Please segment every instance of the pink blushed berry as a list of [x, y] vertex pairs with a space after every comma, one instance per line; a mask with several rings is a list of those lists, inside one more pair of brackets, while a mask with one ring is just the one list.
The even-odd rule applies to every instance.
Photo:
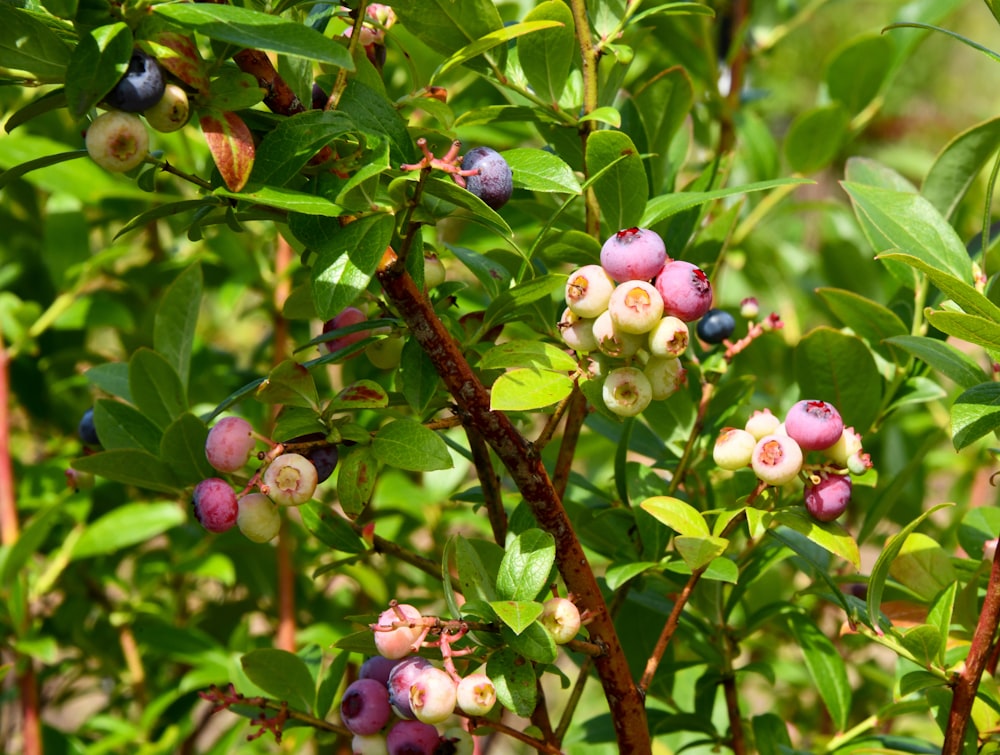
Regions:
[[454, 712], [457, 700], [457, 684], [447, 671], [431, 666], [420, 671], [410, 688], [410, 706], [417, 720], [432, 724], [443, 722]]
[[801, 448], [792, 438], [783, 435], [774, 434], [765, 436], [759, 440], [754, 448], [751, 459], [751, 465], [756, 476], [767, 485], [781, 486], [795, 479], [801, 469], [803, 461], [803, 454]]
[[221, 419], [209, 430], [205, 445], [205, 454], [210, 465], [218, 471], [230, 473], [241, 469], [249, 459], [255, 444], [252, 425], [243, 418], [232, 416]]
[[638, 280], [624, 282], [615, 288], [608, 303], [608, 311], [616, 328], [627, 333], [646, 334], [659, 322], [663, 314], [664, 303], [660, 294], [650, 283]]
[[568, 347], [579, 353], [587, 353], [598, 350], [598, 342], [593, 330], [594, 320], [581, 318], [568, 309], [565, 309], [558, 325], [561, 337]]
[[732, 471], [741, 469], [749, 465], [757, 442], [756, 438], [750, 433], [745, 430], [730, 427], [723, 429], [716, 441], [713, 450], [713, 459], [720, 468]]
[[386, 738], [389, 755], [434, 755], [440, 741], [440, 737], [437, 730], [433, 725], [413, 720], [404, 720], [398, 722], [390, 729]]
[[796, 441], [804, 451], [827, 449], [841, 439], [844, 427], [842, 419], [836, 408], [828, 402], [819, 400], [802, 400], [793, 405], [786, 415], [784, 423], [787, 434]]
[[390, 703], [397, 714], [402, 718], [411, 719], [415, 718], [411, 703], [411, 689], [421, 671], [432, 666], [428, 660], [419, 656], [411, 656], [401, 660], [399, 664], [392, 669], [389, 676], [387, 687], [389, 694]]
[[497, 696], [494, 684], [485, 673], [474, 673], [465, 677], [459, 682], [457, 690], [457, 705], [466, 714], [472, 716], [484, 716], [488, 714], [496, 702]]
[[759, 440], [765, 436], [776, 432], [782, 421], [768, 409], [766, 409], [754, 411], [745, 424], [744, 429]]
[[851, 497], [852, 483], [849, 475], [831, 474], [822, 474], [818, 483], [808, 483], [804, 489], [804, 503], [811, 516], [822, 522], [830, 522], [841, 516], [848, 506]]
[[[355, 307], [347, 307], [333, 318], [325, 322], [323, 326], [323, 334], [336, 330], [368, 321], [367, 315], [361, 310]], [[368, 337], [370, 331], [364, 330], [359, 330], [325, 342], [327, 350], [332, 353], [343, 349]]]
[[712, 286], [707, 276], [700, 268], [686, 261], [675, 260], [666, 264], [655, 280], [655, 285], [664, 300], [664, 312], [687, 322], [695, 321], [704, 315], [711, 309], [713, 301]]
[[275, 458], [265, 470], [262, 479], [263, 485], [262, 489], [266, 489], [266, 494], [277, 504], [287, 506], [298, 506], [311, 499], [318, 483], [318, 474], [315, 467], [306, 457], [295, 453], [284, 453]]
[[200, 482], [194, 489], [192, 502], [195, 516], [205, 529], [214, 533], [221, 533], [227, 531], [237, 523], [238, 507], [236, 496], [234, 491], [228, 482], [219, 478], [209, 478]]
[[657, 276], [667, 262], [668, 258], [663, 240], [657, 233], [649, 229], [634, 227], [618, 231], [604, 242], [600, 255], [601, 264], [605, 271], [616, 281], [649, 280]]
[[740, 315], [744, 318], [750, 320], [756, 319], [759, 314], [759, 305], [758, 300], [754, 297], [747, 297], [742, 300], [740, 304]]
[[358, 679], [348, 686], [341, 701], [340, 710], [342, 723], [354, 734], [363, 735], [372, 735], [380, 731], [388, 722], [392, 714], [388, 691], [385, 685], [373, 679]]
[[390, 608], [380, 614], [377, 624], [373, 627], [375, 645], [380, 655], [390, 659], [400, 659], [415, 651], [414, 644], [422, 634], [422, 626], [401, 626], [393, 627], [393, 623], [401, 623], [406, 621], [419, 622], [422, 617], [418, 609], [408, 604], [398, 604], [394, 608]]
[[567, 281], [565, 289], [565, 300], [568, 308], [581, 318], [594, 319], [606, 309], [615, 286], [612, 280], [601, 266], [592, 264], [584, 266], [571, 273]]

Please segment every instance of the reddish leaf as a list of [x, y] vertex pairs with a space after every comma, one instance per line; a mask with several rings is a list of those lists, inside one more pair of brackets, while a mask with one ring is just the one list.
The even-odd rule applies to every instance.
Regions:
[[200, 118], [200, 123], [213, 158], [229, 190], [237, 192], [243, 188], [249, 178], [254, 162], [255, 149], [251, 132], [239, 116], [231, 112], [204, 113]]
[[167, 31], [159, 33], [144, 45], [149, 53], [155, 56], [159, 64], [178, 79], [203, 94], [207, 94], [210, 86], [205, 64], [193, 39], [180, 33]]

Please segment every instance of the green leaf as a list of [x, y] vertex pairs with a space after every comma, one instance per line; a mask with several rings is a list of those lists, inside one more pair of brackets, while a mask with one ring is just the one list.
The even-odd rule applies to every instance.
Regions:
[[348, 115], [340, 111], [309, 110], [282, 120], [275, 128], [268, 132], [257, 146], [254, 167], [247, 185], [255, 187], [265, 186], [278, 187], [283, 186], [300, 172], [321, 149], [338, 137], [355, 130], [355, 124]]
[[315, 696], [316, 685], [307, 665], [299, 656], [284, 650], [269, 648], [260, 648], [242, 656], [240, 660], [242, 668], [251, 682], [272, 697], [288, 703], [290, 707], [306, 713], [312, 713]]
[[794, 118], [785, 138], [784, 151], [790, 165], [794, 171], [802, 173], [812, 173], [829, 165], [836, 156], [847, 137], [850, 115], [841, 103], [835, 102], [830, 104], [813, 108], [800, 113]]
[[153, 454], [158, 454], [163, 430], [146, 417], [147, 416], [132, 406], [122, 402], [106, 399], [98, 399], [94, 406], [94, 424], [102, 445], [106, 450], [124, 448], [141, 449]]
[[137, 449], [114, 449], [76, 459], [72, 463], [72, 468], [108, 479], [146, 489], [175, 494], [179, 488], [173, 476], [170, 466], [149, 452]]
[[894, 345], [925, 362], [933, 368], [964, 388], [972, 388], [989, 379], [982, 367], [971, 357], [947, 342], [928, 337], [904, 335], [886, 339], [886, 343]]
[[900, 642], [912, 655], [918, 661], [928, 667], [932, 666], [942, 643], [943, 639], [939, 628], [928, 624], [923, 624], [906, 630], [900, 637]]
[[852, 535], [841, 525], [835, 522], [819, 522], [800, 510], [788, 510], [775, 513], [771, 519], [774, 523], [782, 525], [802, 535], [825, 550], [846, 560], [856, 568], [860, 570], [861, 562], [858, 546]]
[[1000, 323], [1000, 307], [998, 307], [970, 284], [932, 266], [920, 259], [909, 255], [895, 253], [879, 254], [879, 259], [899, 261], [927, 275], [930, 280], [944, 293], [969, 314], [977, 315]]
[[482, 369], [501, 369], [523, 367], [535, 367], [567, 372], [575, 370], [578, 366], [576, 360], [560, 348], [552, 344], [533, 340], [515, 340], [500, 344], [490, 349], [483, 357], [478, 366]]
[[557, 647], [550, 632], [538, 622], [533, 622], [528, 625], [522, 633], [517, 634], [509, 627], [503, 624], [500, 627], [500, 637], [504, 644], [521, 657], [539, 664], [552, 664], [557, 658]]
[[512, 24], [493, 31], [456, 51], [440, 64], [431, 76], [429, 83], [434, 84], [442, 75], [456, 67], [472, 60], [488, 51], [519, 37], [557, 26], [557, 22], [542, 20], [533, 20], [525, 19], [525, 22]]
[[307, 368], [291, 359], [284, 361], [272, 369], [267, 378], [260, 384], [255, 393], [256, 398], [264, 403], [289, 405], [312, 409], [318, 409], [319, 399], [315, 381]]
[[523, 601], [533, 601], [547, 585], [549, 576], [555, 559], [555, 543], [551, 534], [535, 528], [525, 531], [511, 540], [506, 547], [497, 577], [496, 584], [497, 595], [500, 600]]
[[601, 208], [602, 217], [608, 228], [617, 230], [639, 225], [648, 200], [648, 183], [641, 157], [630, 138], [623, 132], [605, 130], [591, 133], [586, 145], [586, 166], [588, 174], [592, 176], [603, 170], [602, 175], [593, 182], [592, 187]]
[[386, 251], [394, 228], [393, 217], [381, 213], [367, 216], [341, 227], [335, 221], [318, 221], [328, 232], [322, 244], [316, 244], [317, 236], [313, 236], [313, 249], [318, 255], [312, 270], [312, 282], [315, 305], [319, 319], [328, 320], [353, 303], [369, 284], [379, 262]]
[[651, 227], [673, 215], [711, 201], [741, 194], [768, 190], [782, 186], [796, 184], [808, 184], [813, 182], [807, 179], [777, 179], [710, 191], [690, 192], [679, 192], [657, 196], [650, 200], [638, 225], [642, 227]]
[[858, 215], [864, 217], [879, 235], [874, 239], [877, 253], [895, 249], [918, 258], [930, 266], [947, 273], [964, 282], [972, 283], [971, 263], [964, 245], [955, 231], [926, 198], [915, 194], [845, 181], [841, 184], [849, 195]]
[[677, 498], [666, 496], [654, 496], [641, 502], [640, 507], [659, 521], [676, 532], [680, 535], [696, 538], [710, 537], [710, 530], [702, 514], [689, 504]]
[[456, 185], [453, 181], [432, 177], [424, 182], [424, 193], [430, 197], [434, 197], [471, 212], [474, 219], [493, 229], [502, 236], [509, 237], [513, 234], [505, 219], [478, 197], [467, 190]]
[[910, 331], [896, 313], [884, 306], [878, 303], [851, 291], [832, 288], [817, 288], [816, 292], [841, 322], [876, 348], [895, 336], [904, 336]]
[[925, 315], [929, 323], [939, 330], [962, 340], [993, 350], [1000, 350], [1000, 321], [958, 312], [936, 310], [928, 310]]
[[[570, 166], [558, 156], [544, 150], [528, 148], [515, 148], [500, 153], [511, 168], [514, 187], [533, 191], [577, 194], [581, 193], [581, 186]], [[559, 0], [547, 0], [552, 3]]]
[[41, 549], [54, 525], [66, 514], [65, 508], [57, 504], [34, 512], [23, 525], [18, 537], [13, 544], [0, 549], [0, 583], [6, 590], [10, 588], [13, 581], [22, 571], [29, 560]]
[[337, 482], [338, 499], [345, 514], [354, 519], [361, 514], [370, 502], [377, 480], [378, 462], [370, 446], [359, 446], [352, 449], [340, 458]]
[[203, 282], [202, 272], [199, 264], [194, 264], [181, 273], [162, 295], [154, 321], [154, 347], [175, 369], [183, 386], [188, 386], [191, 354], [202, 296]]
[[857, 115], [874, 100], [891, 74], [891, 65], [895, 52], [895, 44], [889, 35], [866, 34], [848, 41], [835, 51], [827, 64], [824, 78], [831, 98], [842, 103], [851, 115]]
[[497, 577], [505, 552], [494, 543], [480, 539], [471, 540], [458, 535], [455, 541], [455, 557], [459, 583], [462, 593], [469, 600], [480, 598], [490, 603], [498, 598], [495, 589]]
[[[494, 31], [501, 29], [503, 24], [495, 4], [486, 0], [465, 0], [461, 3], [450, 0], [399, 0], [391, 5], [403, 26], [430, 48], [446, 57]], [[503, 47], [498, 50], [497, 60], [498, 66], [502, 71], [507, 48]], [[475, 68], [485, 71], [485, 64], [474, 59]]]
[[949, 585], [953, 584], [957, 577], [949, 555], [934, 538], [919, 532], [912, 532], [907, 536], [890, 566], [889, 572], [892, 577], [928, 602]]
[[955, 611], [956, 597], [958, 593], [959, 586], [956, 581], [949, 585], [936, 596], [928, 613], [928, 623], [934, 626], [938, 629], [940, 640], [933, 658], [941, 668], [946, 668], [946, 656], [952, 621]]
[[82, 119], [115, 85], [126, 71], [133, 51], [133, 39], [131, 31], [125, 23], [119, 22], [95, 28], [82, 35], [69, 60], [66, 72], [66, 92], [67, 108], [74, 119]]
[[558, 0], [545, 0], [534, 7], [524, 18], [525, 22], [544, 20], [557, 22], [559, 26], [545, 30], [519, 40], [517, 44], [519, 62], [529, 84], [540, 98], [554, 106], [559, 102], [568, 80], [576, 46], [574, 18], [568, 6]]
[[688, 567], [694, 571], [704, 567], [724, 553], [730, 541], [724, 538], [710, 536], [696, 537], [678, 535], [674, 540], [674, 546]]
[[220, 187], [214, 190], [212, 196], [217, 197], [226, 197], [257, 205], [310, 216], [319, 216], [323, 218], [335, 218], [348, 214], [344, 208], [324, 197], [282, 187], [263, 186], [253, 191], [228, 190]]
[[951, 220], [964, 197], [1000, 144], [1000, 118], [995, 118], [976, 125], [957, 135], [938, 154], [921, 187], [921, 192], [944, 217]]
[[303, 524], [320, 542], [335, 550], [353, 554], [367, 553], [371, 548], [367, 544], [342, 517], [335, 513], [329, 506], [313, 502], [309, 502], [297, 508], [301, 516]]
[[324, 673], [318, 689], [317, 690], [315, 708], [317, 717], [326, 718], [332, 709], [336, 694], [344, 679], [350, 659], [350, 653], [346, 652], [336, 653]]
[[73, 549], [71, 559], [76, 560], [109, 554], [147, 541], [185, 522], [187, 518], [183, 508], [172, 502], [132, 503], [119, 506], [87, 526]]
[[829, 401], [841, 412], [845, 425], [853, 427], [863, 434], [874, 422], [879, 412], [882, 382], [872, 354], [860, 338], [821, 326], [804, 336], [795, 349], [795, 375], [804, 398]]
[[433, 400], [441, 383], [434, 364], [416, 339], [410, 338], [404, 345], [399, 368], [397, 374], [397, 385], [401, 384], [401, 391], [408, 404], [418, 415], [423, 416]]
[[658, 566], [659, 562], [643, 561], [625, 563], [609, 567], [605, 573], [605, 580], [610, 590], [615, 591], [639, 575]]
[[413, 420], [404, 418], [395, 420], [380, 428], [374, 439], [372, 446], [375, 457], [381, 462], [387, 465], [411, 471], [429, 471], [452, 468], [453, 461], [446, 443], [438, 434]]
[[579, 119], [581, 122], [589, 120], [593, 120], [607, 124], [616, 129], [620, 128], [621, 124], [621, 115], [617, 109], [609, 106], [606, 106], [597, 108]]
[[958, 396], [951, 408], [951, 425], [953, 443], [956, 450], [960, 450], [988, 434], [1000, 431], [1000, 384], [993, 382], [986, 382], [968, 389]]
[[62, 81], [71, 55], [70, 50], [60, 37], [44, 19], [43, 15], [15, 7], [14, 3], [0, 3], [0, 59], [4, 68], [24, 71], [32, 74], [43, 82]]
[[288, 55], [308, 58], [316, 62], [330, 64], [349, 70], [354, 70], [354, 65], [345, 46], [298, 22], [245, 8], [227, 5], [160, 4], [153, 9], [155, 13], [184, 28], [198, 32], [210, 38], [243, 47], [270, 50]]
[[517, 601], [513, 600], [498, 600], [490, 603], [498, 618], [518, 636], [541, 615], [543, 608], [541, 603], [530, 600]]
[[528, 411], [554, 405], [569, 396], [573, 389], [573, 381], [565, 374], [549, 370], [532, 368], [521, 368], [511, 370], [499, 376], [491, 387], [490, 408], [495, 411]]
[[390, 159], [393, 165], [413, 162], [414, 148], [412, 139], [407, 129], [407, 123], [387, 99], [385, 95], [352, 78], [348, 82], [340, 98], [338, 109], [350, 116], [357, 128], [363, 133], [388, 140]]
[[868, 612], [873, 628], [878, 635], [884, 634], [879, 619], [882, 596], [892, 563], [900, 551], [908, 536], [928, 517], [940, 509], [955, 505], [951, 503], [941, 503], [927, 510], [907, 524], [902, 530], [891, 537], [887, 540], [871, 571], [869, 578], [866, 603]]
[[850, 708], [852, 695], [845, 664], [838, 650], [822, 631], [804, 614], [790, 612], [786, 617], [789, 628], [802, 651], [809, 674], [815, 684], [837, 730], [841, 732], [845, 729]]
[[531, 317], [531, 311], [526, 305], [547, 297], [565, 287], [567, 276], [560, 274], [549, 274], [520, 283], [512, 289], [507, 290], [491, 302], [484, 315], [482, 330], [487, 331], [498, 324]]
[[389, 402], [388, 394], [379, 384], [371, 380], [364, 379], [355, 382], [341, 390], [330, 402], [327, 407], [328, 411], [344, 411], [375, 408], [385, 408]]
[[170, 464], [175, 479], [182, 485], [193, 485], [204, 479], [218, 474], [209, 464], [205, 455], [205, 446], [208, 433], [208, 428], [202, 420], [190, 413], [185, 412], [166, 428], [162, 436], [159, 451], [159, 456]]
[[507, 709], [522, 717], [529, 717], [537, 704], [537, 689], [536, 678], [533, 666], [509, 648], [504, 648], [491, 654], [487, 662], [486, 672], [496, 689], [498, 701]]
[[164, 429], [187, 409], [187, 402], [184, 387], [176, 370], [160, 353], [147, 348], [141, 348], [134, 352], [129, 362], [129, 387], [137, 408], [159, 427]]

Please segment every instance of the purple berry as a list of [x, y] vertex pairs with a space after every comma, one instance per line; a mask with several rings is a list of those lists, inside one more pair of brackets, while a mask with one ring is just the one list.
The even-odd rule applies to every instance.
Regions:
[[673, 315], [687, 322], [695, 321], [705, 315], [711, 307], [713, 299], [712, 286], [707, 276], [700, 268], [686, 261], [674, 260], [666, 264], [655, 280], [655, 284], [664, 301], [664, 312], [669, 315]]
[[729, 312], [719, 309], [710, 309], [699, 321], [696, 328], [698, 336], [702, 341], [711, 344], [719, 344], [731, 336], [735, 328], [735, 319]]
[[97, 447], [101, 445], [97, 434], [93, 416], [94, 412], [94, 408], [88, 408], [84, 413], [81, 418], [78, 425], [78, 433], [82, 441], [88, 446]]
[[835, 407], [827, 402], [819, 400], [802, 400], [793, 405], [785, 417], [785, 429], [788, 435], [795, 440], [804, 451], [828, 449], [841, 439], [844, 427], [841, 416]]
[[400, 660], [391, 659], [378, 655], [369, 658], [362, 663], [358, 675], [359, 679], [373, 679], [384, 685], [388, 684], [389, 675], [394, 667], [400, 663]]
[[387, 686], [391, 705], [397, 714], [402, 718], [411, 719], [415, 718], [411, 703], [411, 689], [421, 671], [432, 666], [428, 660], [419, 656], [411, 656], [402, 660], [390, 673]]
[[149, 109], [158, 103], [163, 96], [166, 84], [162, 70], [154, 58], [142, 50], [137, 48], [133, 52], [124, 75], [105, 98], [105, 102], [114, 109], [136, 113]]
[[249, 422], [239, 417], [231, 416], [219, 420], [210, 430], [206, 439], [205, 452], [209, 464], [218, 471], [230, 473], [241, 469], [248, 461], [256, 441], [253, 435], [253, 429]]
[[614, 279], [621, 282], [633, 280], [649, 280], [657, 276], [669, 259], [662, 239], [655, 231], [634, 227], [621, 230], [606, 240], [602, 247], [600, 258], [604, 270]]
[[[368, 318], [363, 311], [355, 307], [348, 307], [337, 315], [324, 323], [322, 330], [324, 334], [339, 329], [365, 322]], [[331, 353], [345, 348], [369, 336], [369, 330], [359, 330], [325, 342], [327, 350]]]
[[332, 444], [325, 446], [318, 446], [307, 451], [304, 455], [311, 462], [315, 468], [317, 473], [317, 483], [322, 483], [330, 477], [337, 465], [339, 457], [337, 446]]
[[804, 502], [809, 513], [816, 519], [822, 522], [829, 522], [838, 518], [846, 509], [851, 497], [852, 487], [852, 482], [849, 475], [832, 474], [824, 474], [820, 475], [820, 481], [815, 484], [807, 484], [804, 489]]
[[390, 729], [386, 739], [389, 755], [434, 755], [440, 739], [437, 729], [433, 725], [413, 720], [404, 720], [398, 722]]
[[477, 147], [468, 151], [463, 157], [461, 166], [463, 171], [478, 170], [478, 173], [465, 177], [466, 189], [478, 197], [494, 210], [501, 208], [510, 198], [513, 190], [512, 173], [508, 164], [499, 153], [489, 147]]
[[236, 525], [238, 514], [237, 496], [227, 481], [217, 478], [209, 478], [202, 481], [195, 487], [193, 495], [194, 516], [208, 531], [216, 533], [224, 532]]
[[756, 476], [766, 484], [776, 486], [781, 486], [795, 479], [801, 469], [803, 461], [803, 454], [799, 445], [790, 437], [778, 434], [766, 435], [759, 440], [754, 448], [751, 459], [751, 465]]
[[340, 711], [342, 722], [353, 734], [371, 735], [381, 730], [388, 722], [392, 714], [387, 687], [374, 679], [358, 679], [347, 687], [341, 702]]
[[311, 105], [313, 109], [324, 110], [329, 99], [327, 94], [319, 84], [314, 82], [311, 91]]

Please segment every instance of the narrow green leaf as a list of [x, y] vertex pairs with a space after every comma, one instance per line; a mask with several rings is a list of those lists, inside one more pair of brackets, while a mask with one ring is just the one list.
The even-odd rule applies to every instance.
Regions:
[[395, 420], [380, 428], [374, 439], [372, 446], [375, 457], [381, 462], [387, 465], [411, 471], [429, 471], [452, 468], [453, 461], [446, 443], [438, 434], [413, 420], [404, 418]]
[[295, 654], [284, 650], [269, 648], [260, 648], [242, 656], [240, 660], [242, 668], [251, 682], [271, 696], [278, 700], [287, 702], [291, 707], [303, 712], [312, 713], [315, 699], [316, 684], [305, 662]]
[[648, 182], [641, 158], [631, 139], [623, 132], [605, 130], [593, 132], [587, 141], [586, 154], [586, 164], [588, 175], [606, 171], [591, 185], [601, 207], [601, 214], [608, 228], [616, 230], [640, 225], [648, 198]]
[[456, 564], [459, 582], [463, 594], [467, 600], [479, 597], [488, 602], [497, 600], [495, 585], [501, 562], [506, 552], [494, 543], [482, 540], [471, 540], [458, 536], [455, 542]]
[[416, 339], [410, 338], [404, 345], [399, 368], [397, 374], [397, 385], [401, 384], [401, 391], [408, 404], [419, 416], [423, 416], [434, 399], [442, 382], [434, 364]]
[[607, 569], [605, 573], [605, 580], [610, 590], [615, 591], [639, 575], [658, 566], [660, 562], [642, 561], [637, 562], [630, 562], [612, 566]]
[[926, 310], [926, 318], [930, 324], [943, 332], [970, 343], [979, 345], [992, 350], [1000, 350], [1000, 321], [969, 314], [958, 312], [938, 310]]
[[521, 36], [558, 26], [559, 22], [526, 18], [524, 22], [505, 26], [489, 33], [456, 51], [440, 64], [431, 76], [429, 84], [433, 84], [444, 74], [456, 67], [470, 61], [486, 52]]
[[951, 631], [952, 618], [955, 611], [956, 597], [958, 593], [958, 582], [952, 582], [936, 596], [928, 613], [927, 622], [938, 629], [940, 640], [933, 659], [941, 668], [945, 668], [948, 642]]
[[878, 348], [887, 339], [897, 336], [904, 336], [910, 331], [896, 313], [879, 303], [851, 291], [832, 288], [817, 288], [816, 292], [844, 325], [848, 326], [858, 335], [869, 341], [874, 348]]
[[0, 175], [0, 189], [30, 172], [68, 161], [88, 156], [88, 151], [84, 149], [75, 150], [46, 155], [38, 158], [25, 161], [4, 170]]
[[809, 618], [799, 613], [790, 613], [785, 615], [789, 627], [803, 653], [804, 659], [811, 678], [815, 684], [837, 730], [842, 731], [846, 728], [852, 695], [845, 664], [835, 646]]
[[642, 227], [649, 227], [658, 223], [673, 215], [711, 201], [741, 194], [768, 190], [786, 185], [814, 183], [808, 179], [777, 179], [749, 184], [742, 186], [709, 191], [691, 192], [679, 192], [657, 196], [650, 200], [638, 225]]
[[59, 505], [53, 505], [34, 512], [29, 519], [25, 521], [17, 539], [13, 544], [0, 551], [4, 555], [0, 563], [0, 585], [8, 591], [15, 577], [21, 573], [27, 563], [43, 545], [53, 527], [67, 512]]
[[[404, 27], [432, 49], [446, 57], [469, 44], [504, 26], [495, 4], [487, 0], [465, 0], [459, 3], [448, 0], [396, 0], [392, 6]], [[503, 47], [497, 51], [498, 68], [503, 69], [507, 50]], [[485, 63], [472, 59], [473, 67], [485, 70]]]
[[574, 56], [576, 42], [572, 12], [566, 4], [557, 0], [548, 0], [537, 4], [525, 17], [526, 23], [545, 20], [554, 22], [558, 25], [517, 41], [518, 59], [528, 83], [543, 100], [555, 106], [559, 101], [566, 86]]
[[498, 618], [518, 636], [541, 615], [543, 608], [541, 603], [530, 600], [498, 600], [490, 603]]
[[933, 266], [921, 259], [910, 255], [889, 252], [881, 255], [877, 258], [900, 261], [923, 273], [945, 294], [969, 314], [977, 315], [1000, 323], [1000, 308], [972, 286], [971, 284]]
[[196, 263], [185, 270], [174, 280], [161, 297], [154, 321], [154, 347], [175, 369], [184, 387], [188, 385], [191, 355], [202, 296], [203, 278], [200, 265]]
[[729, 543], [728, 539], [710, 536], [695, 537], [679, 535], [674, 538], [674, 547], [691, 570], [697, 570], [705, 566], [724, 553]]
[[479, 365], [481, 369], [501, 369], [531, 366], [553, 370], [570, 372], [577, 368], [576, 360], [560, 348], [552, 344], [533, 340], [515, 340], [500, 344], [490, 349], [483, 357]]
[[639, 506], [659, 521], [672, 529], [680, 535], [696, 538], [704, 538], [710, 536], [709, 528], [702, 514], [689, 504], [677, 498], [666, 496], [657, 496], [644, 500]]
[[995, 62], [1000, 63], [1000, 54], [956, 32], [930, 24], [914, 22], [900, 22], [889, 25], [886, 29], [907, 28], [915, 28], [938, 32], [951, 37], [961, 42], [971, 48], [982, 53]]
[[318, 540], [334, 550], [352, 554], [364, 553], [370, 550], [369, 546], [353, 529], [348, 522], [338, 515], [328, 506], [314, 502], [309, 502], [297, 508], [306, 527]]
[[175, 419], [186, 410], [187, 404], [184, 387], [176, 370], [160, 353], [147, 348], [142, 348], [134, 352], [129, 362], [129, 387], [137, 408], [158, 426], [164, 429]]
[[156, 503], [134, 503], [121, 505], [88, 525], [74, 547], [71, 558], [77, 560], [112, 553], [147, 541], [188, 520], [184, 510], [174, 502]]
[[505, 291], [491, 302], [485, 313], [482, 328], [487, 331], [497, 324], [530, 317], [530, 309], [524, 306], [549, 296], [565, 287], [567, 276], [562, 274], [550, 274], [523, 282], [511, 289]]
[[512, 236], [512, 231], [506, 220], [478, 197], [466, 189], [460, 187], [450, 180], [431, 177], [424, 182], [424, 193], [429, 196], [437, 198], [470, 212], [473, 219], [493, 229], [503, 236], [508, 237]]
[[953, 506], [953, 503], [941, 503], [929, 509], [914, 519], [899, 532], [888, 539], [882, 551], [876, 560], [868, 580], [867, 603], [867, 609], [874, 630], [879, 636], [884, 633], [879, 620], [882, 595], [892, 562], [897, 556], [910, 533], [914, 531], [929, 516], [940, 509]]
[[925, 362], [933, 368], [964, 388], [971, 388], [989, 380], [985, 370], [971, 357], [947, 342], [928, 337], [904, 335], [886, 339], [886, 342], [896, 346]]
[[228, 190], [220, 187], [214, 190], [212, 196], [217, 197], [226, 197], [262, 206], [304, 215], [317, 216], [324, 218], [338, 218], [348, 213], [346, 209], [324, 197], [282, 187], [264, 186], [252, 191]]
[[[517, 188], [521, 188], [533, 191], [577, 194], [581, 192], [580, 183], [569, 165], [556, 155], [541, 149], [523, 148], [516, 148], [500, 152], [511, 168], [513, 185]], [[548, 0], [553, 3], [558, 0]]]
[[71, 55], [69, 47], [44, 19], [44, 14], [37, 14], [9, 3], [0, 3], [0, 56], [4, 68], [24, 71], [32, 74], [43, 82], [62, 81]]
[[154, 12], [183, 28], [199, 32], [210, 38], [243, 47], [270, 50], [288, 55], [308, 58], [317, 62], [331, 64], [350, 71], [354, 69], [354, 64], [345, 46], [299, 22], [237, 6], [224, 5], [162, 4], [155, 7]]
[[[205, 208], [222, 206], [223, 200], [219, 199], [214, 196], [210, 196], [200, 199], [175, 201], [157, 205], [148, 210], [137, 215], [129, 220], [116, 232], [114, 239], [116, 240], [134, 230], [147, 227], [153, 221]], [[233, 196], [241, 196], [237, 194]]]
[[944, 217], [951, 220], [964, 197], [1000, 144], [1000, 118], [994, 118], [978, 124], [958, 134], [938, 154], [921, 187], [921, 192]]
[[546, 586], [555, 558], [555, 543], [551, 534], [538, 529], [529, 529], [512, 539], [505, 549], [505, 553], [496, 579], [496, 592], [499, 600], [522, 601], [533, 601]]
[[322, 719], [327, 717], [332, 709], [336, 694], [344, 679], [350, 659], [350, 653], [346, 652], [334, 653], [333, 659], [327, 667], [317, 690], [315, 706], [316, 716]]
[[774, 513], [772, 521], [787, 527], [804, 536], [825, 550], [846, 560], [856, 568], [860, 570], [861, 562], [858, 546], [852, 535], [841, 525], [835, 522], [820, 522], [807, 515], [804, 511], [790, 510]]
[[951, 408], [952, 439], [956, 450], [960, 450], [988, 434], [1000, 431], [1000, 384], [993, 382], [986, 382], [968, 389], [958, 396]]
[[100, 477], [145, 489], [177, 494], [179, 487], [174, 478], [170, 466], [149, 452], [137, 449], [114, 449], [76, 459], [72, 462], [73, 469], [88, 472]]
[[490, 408], [496, 411], [529, 411], [554, 405], [569, 396], [573, 389], [573, 382], [570, 377], [563, 373], [544, 369], [530, 368], [520, 368], [511, 370], [499, 376], [491, 387]]

